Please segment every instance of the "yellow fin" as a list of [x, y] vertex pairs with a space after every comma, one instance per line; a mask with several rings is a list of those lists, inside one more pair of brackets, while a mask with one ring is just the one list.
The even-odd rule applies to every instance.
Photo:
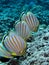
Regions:
[[12, 56], [16, 56], [17, 54], [13, 52], [12, 53], [11, 52]]

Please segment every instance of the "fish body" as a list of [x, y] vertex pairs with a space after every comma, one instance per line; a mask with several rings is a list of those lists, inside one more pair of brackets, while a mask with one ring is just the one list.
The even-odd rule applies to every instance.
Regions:
[[21, 20], [26, 22], [28, 25], [31, 31], [36, 32], [37, 31], [39, 26], [39, 22], [37, 18], [36, 18], [32, 12], [27, 12], [27, 14], [23, 14]]
[[25, 54], [26, 46], [26, 42], [19, 36], [17, 36], [15, 32], [11, 31], [8, 36], [6, 36], [3, 42], [3, 45], [8, 52], [11, 52], [9, 53], [13, 56], [21, 56]]
[[26, 22], [22, 21], [20, 22], [17, 23], [19, 24], [15, 24], [15, 26], [16, 34], [20, 36], [24, 39], [26, 39], [24, 40], [28, 39], [31, 34], [29, 33], [31, 33], [29, 28]]

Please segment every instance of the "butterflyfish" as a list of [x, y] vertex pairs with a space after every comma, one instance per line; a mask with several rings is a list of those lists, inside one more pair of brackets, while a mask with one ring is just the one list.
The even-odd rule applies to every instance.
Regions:
[[25, 21], [28, 25], [31, 31], [36, 32], [37, 31], [39, 26], [39, 22], [36, 16], [31, 12], [27, 12], [27, 14], [23, 14], [21, 18], [22, 21]]
[[28, 26], [26, 22], [22, 21], [20, 23], [19, 21], [16, 25], [15, 23], [15, 28], [16, 34], [20, 36], [24, 39], [26, 40], [31, 36], [31, 32], [29, 27]]
[[12, 31], [10, 31], [8, 35], [7, 35], [3, 41], [3, 45], [6, 49], [7, 51], [11, 53], [12, 56], [21, 56], [25, 54], [26, 48], [26, 43], [23, 38], [19, 37], [21, 36], [16, 35], [16, 33]]

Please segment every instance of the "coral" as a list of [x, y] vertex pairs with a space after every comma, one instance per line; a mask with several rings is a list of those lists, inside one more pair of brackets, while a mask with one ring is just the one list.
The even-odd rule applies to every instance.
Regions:
[[[1, 36], [1, 40], [2, 38], [2, 36], [7, 33], [10, 29], [13, 29], [13, 24], [14, 24], [16, 20], [20, 19], [21, 15], [22, 12], [26, 13], [26, 12], [30, 11], [34, 13], [34, 14], [38, 19], [40, 22], [40, 24], [45, 24], [45, 26], [39, 26], [39, 28], [37, 32], [35, 33], [33, 33], [33, 34], [35, 38], [36, 39], [32, 42], [27, 42], [27, 50], [26, 54], [25, 59], [20, 58], [21, 60], [20, 61], [20, 65], [49, 65], [49, 38], [46, 38], [48, 37], [44, 35], [47, 34], [49, 31], [49, 0], [1, 0], [0, 3], [0, 33], [4, 34], [2, 35]], [[6, 65], [5, 63], [4, 65]]]
[[[48, 35], [48, 30], [49, 30], [48, 28], [49, 28], [49, 26], [46, 26], [46, 29], [40, 30], [36, 33], [36, 35], [35, 35], [35, 32], [34, 35], [35, 35], [35, 41], [29, 43], [27, 43], [27, 53], [26, 53], [26, 59], [22, 60], [20, 65], [23, 65], [24, 64], [24, 65], [49, 65], [49, 40], [46, 41], [44, 41], [43, 36], [47, 36]], [[43, 27], [44, 28], [44, 25], [40, 25], [39, 29]], [[45, 35], [45, 33], [47, 34]], [[41, 35], [39, 35], [40, 33]], [[36, 36], [36, 35], [38, 35]]]

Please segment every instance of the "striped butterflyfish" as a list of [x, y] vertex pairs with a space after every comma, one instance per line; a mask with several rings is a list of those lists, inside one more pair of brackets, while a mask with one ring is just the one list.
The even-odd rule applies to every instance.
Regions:
[[3, 43], [3, 45], [7, 51], [11, 53], [12, 56], [23, 56], [25, 54], [26, 48], [26, 41], [25, 43], [24, 38], [23, 40], [20, 36], [16, 35], [16, 33], [12, 31], [10, 31], [8, 35], [4, 38]]
[[31, 35], [30, 29], [27, 24], [26, 22], [22, 21], [18, 22], [16, 25], [15, 23], [15, 28], [16, 34], [20, 36], [24, 39], [27, 40]]
[[39, 21], [38, 20], [32, 12], [27, 12], [27, 14], [23, 14], [21, 18], [21, 20], [26, 22], [28, 25], [31, 31], [36, 32], [38, 29], [39, 25]]

